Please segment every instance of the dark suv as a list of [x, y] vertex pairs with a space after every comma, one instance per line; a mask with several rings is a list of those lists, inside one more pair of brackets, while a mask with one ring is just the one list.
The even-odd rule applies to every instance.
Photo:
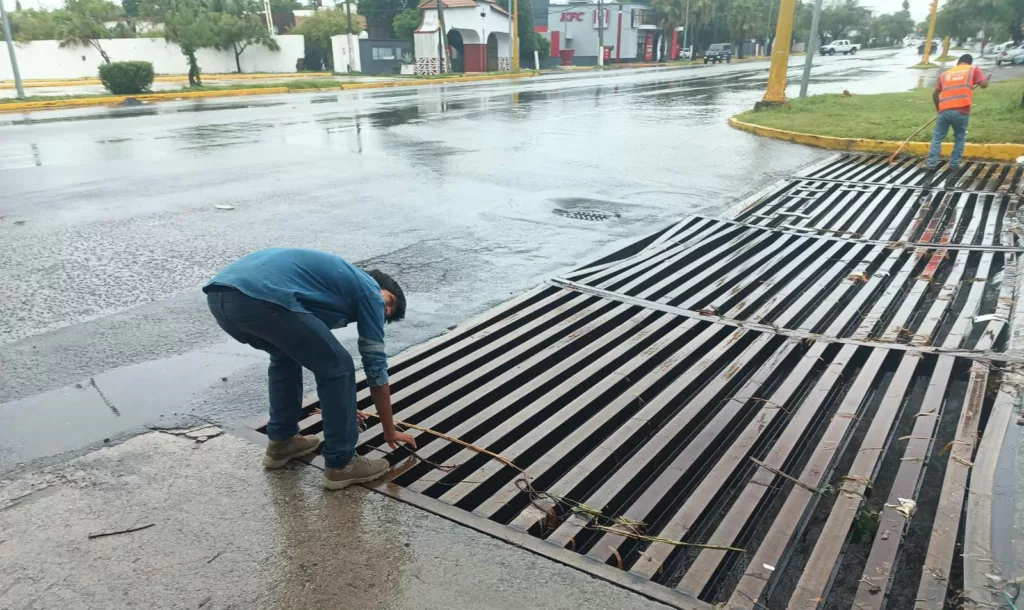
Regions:
[[704, 56], [704, 63], [706, 64], [710, 62], [719, 63], [724, 61], [726, 63], [731, 63], [732, 51], [731, 44], [725, 43], [717, 43], [710, 46]]

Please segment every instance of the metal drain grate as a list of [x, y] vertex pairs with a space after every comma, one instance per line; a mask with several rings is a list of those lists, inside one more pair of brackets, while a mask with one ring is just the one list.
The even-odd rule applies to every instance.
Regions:
[[557, 215], [567, 218], [580, 220], [595, 221], [602, 221], [620, 217], [620, 214], [596, 210], [566, 210], [561, 208], [557, 208], [552, 211]]
[[[518, 471], [456, 444], [420, 433], [420, 457], [455, 468], [449, 472], [395, 455], [391, 479], [377, 490], [681, 608], [816, 607], [819, 599], [836, 606], [943, 608], [966, 491], [964, 484], [985, 407], [1014, 399], [992, 368], [1012, 311], [1017, 265], [1004, 214], [1016, 213], [1016, 198], [981, 204], [983, 194], [935, 193], [932, 212], [921, 212], [920, 192], [875, 194], [887, 202], [872, 206], [858, 196], [837, 196], [831, 185], [808, 203], [815, 233], [774, 224], [781, 199], [805, 182], [797, 177], [751, 203], [739, 222], [695, 217], [679, 222], [644, 244], [553, 281], [395, 360], [390, 373], [397, 418], [446, 433], [507, 457], [531, 474], [533, 488], [573, 499], [610, 515], [643, 522], [647, 541], [599, 529], [587, 515], [539, 509], [517, 485]], [[861, 504], [880, 510], [880, 527], [857, 545], [849, 541]], [[873, 157], [846, 156], [828, 166], [835, 174], [878, 163]], [[379, 425], [360, 435], [361, 453], [386, 449]], [[874, 228], [852, 238], [821, 230], [845, 225], [837, 217]], [[902, 552], [909, 526], [927, 541], [928, 554]], [[308, 403], [303, 432], [320, 433], [321, 422]], [[912, 521], [899, 514], [900, 498], [916, 500]], [[739, 548], [744, 552], [671, 544], [666, 541]], [[360, 384], [360, 408], [371, 407], [367, 390]]]

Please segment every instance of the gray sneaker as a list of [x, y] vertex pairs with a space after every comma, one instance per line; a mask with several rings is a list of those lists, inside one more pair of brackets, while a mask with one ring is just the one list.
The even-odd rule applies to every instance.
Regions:
[[389, 462], [385, 458], [372, 459], [357, 455], [343, 468], [325, 468], [324, 473], [323, 484], [325, 489], [332, 490], [344, 489], [352, 485], [371, 481], [381, 477], [387, 473], [390, 468]]
[[262, 464], [269, 469], [276, 469], [285, 466], [290, 460], [311, 454], [319, 447], [321, 440], [315, 436], [302, 436], [297, 434], [290, 439], [283, 441], [269, 441]]

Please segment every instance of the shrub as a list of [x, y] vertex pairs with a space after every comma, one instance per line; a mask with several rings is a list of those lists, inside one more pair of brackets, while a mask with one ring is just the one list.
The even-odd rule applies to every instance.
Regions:
[[130, 61], [126, 62], [116, 62], [100, 65], [99, 70], [99, 76], [106, 89], [113, 94], [121, 95], [142, 93], [148, 91], [154, 80], [154, 73], [152, 63], [141, 61]]

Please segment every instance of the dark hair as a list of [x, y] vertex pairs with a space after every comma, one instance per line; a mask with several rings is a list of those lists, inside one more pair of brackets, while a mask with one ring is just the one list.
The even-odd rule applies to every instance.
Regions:
[[405, 316], [406, 304], [404, 293], [398, 283], [388, 275], [377, 269], [372, 269], [365, 272], [376, 281], [381, 289], [391, 292], [395, 297], [395, 304], [394, 311], [390, 317], [386, 317], [386, 322], [390, 323], [402, 320]]
[[963, 54], [958, 60], [958, 64], [967, 64], [969, 65], [973, 64], [973, 58], [971, 54]]

